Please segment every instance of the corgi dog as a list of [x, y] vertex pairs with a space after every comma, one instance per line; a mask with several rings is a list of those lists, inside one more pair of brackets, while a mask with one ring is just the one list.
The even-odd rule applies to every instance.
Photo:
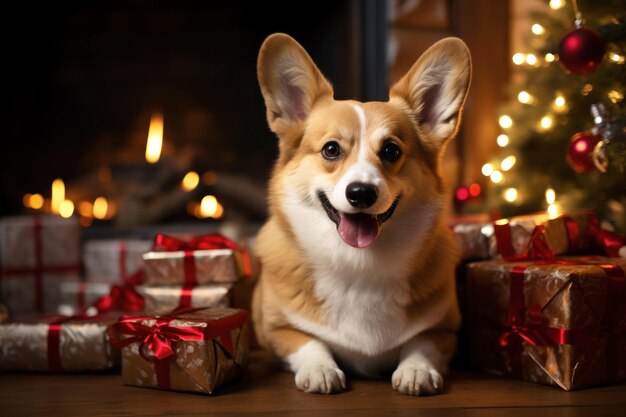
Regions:
[[344, 371], [368, 377], [391, 375], [392, 389], [407, 395], [439, 394], [444, 386], [442, 376], [454, 351], [460, 318], [455, 291], [454, 274], [459, 255], [454, 238], [441, 220], [446, 196], [439, 163], [445, 144], [456, 135], [471, 76], [471, 60], [467, 46], [458, 38], [448, 38], [435, 43], [391, 89], [389, 102], [334, 101], [332, 85], [326, 80], [305, 50], [291, 36], [275, 33], [265, 40], [259, 52], [257, 70], [269, 126], [279, 139], [279, 155], [269, 183], [270, 217], [259, 232], [255, 249], [263, 269], [253, 295], [253, 324], [260, 344], [284, 361], [295, 374], [295, 386], [305, 392], [329, 394], [347, 389]]

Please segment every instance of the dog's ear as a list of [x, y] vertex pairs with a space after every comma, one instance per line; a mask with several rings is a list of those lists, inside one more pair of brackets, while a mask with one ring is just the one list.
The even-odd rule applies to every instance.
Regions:
[[404, 77], [393, 86], [390, 91], [391, 100], [401, 99], [408, 105], [421, 137], [429, 147], [435, 150], [440, 150], [443, 145], [456, 134], [459, 125], [461, 111], [468, 91], [471, 75], [471, 60], [469, 51], [464, 42], [457, 38], [446, 38], [432, 45], [416, 62]]
[[262, 45], [258, 56], [257, 69], [259, 83], [264, 99], [267, 111], [267, 117], [270, 129], [280, 136], [289, 129], [301, 127], [316, 100], [323, 98], [332, 98], [333, 92], [331, 85], [323, 76], [303, 47], [292, 38], [285, 34], [278, 33], [269, 36]]

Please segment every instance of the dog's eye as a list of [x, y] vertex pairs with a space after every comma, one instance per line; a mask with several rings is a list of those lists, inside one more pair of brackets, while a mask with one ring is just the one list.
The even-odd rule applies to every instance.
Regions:
[[326, 143], [323, 147], [321, 152], [323, 157], [328, 160], [335, 160], [341, 156], [342, 150], [339, 144], [335, 141], [331, 141]]
[[398, 161], [402, 154], [402, 150], [394, 143], [390, 141], [384, 142], [384, 144], [378, 156], [385, 161], [392, 163]]

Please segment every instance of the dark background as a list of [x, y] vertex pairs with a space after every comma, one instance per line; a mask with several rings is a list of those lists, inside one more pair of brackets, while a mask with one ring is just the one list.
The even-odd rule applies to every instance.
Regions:
[[363, 75], [359, 65], [364, 38], [360, 28], [365, 12], [361, 1], [320, 1], [295, 5], [286, 1], [235, 3], [200, 1], [103, 1], [55, 2], [53, 6], [18, 5], [13, 11], [3, 13], [2, 26], [5, 112], [2, 120], [0, 204], [0, 215], [22, 211], [22, 194], [39, 192], [48, 197], [53, 178], [64, 178], [71, 194], [72, 181], [117, 161], [142, 160], [151, 112], [162, 111], [165, 119], [164, 155], [175, 150], [191, 153], [194, 166], [243, 174], [263, 184], [266, 180], [277, 151], [276, 139], [267, 128], [263, 103], [256, 79], [256, 57], [263, 39], [272, 32], [286, 32], [295, 37], [309, 52], [326, 76], [333, 82], [337, 99], [363, 98]]

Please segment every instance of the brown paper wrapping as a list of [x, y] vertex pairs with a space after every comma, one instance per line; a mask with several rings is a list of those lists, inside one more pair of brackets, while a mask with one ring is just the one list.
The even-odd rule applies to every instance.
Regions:
[[[541, 325], [556, 328], [593, 332], [607, 325], [608, 278], [604, 270], [595, 264], [614, 264], [626, 271], [626, 260], [619, 258], [571, 258], [567, 259], [574, 260], [578, 259], [585, 264], [574, 265], [546, 264], [540, 262], [525, 269], [523, 286], [525, 306], [539, 306], [542, 312]], [[522, 341], [521, 362], [521, 379], [528, 381], [556, 386], [569, 390], [626, 380], [626, 338], [623, 330], [626, 323], [626, 309], [622, 309], [620, 317], [613, 317], [622, 329], [621, 334], [608, 337], [590, 338], [586, 343], [554, 345], [533, 345]], [[493, 374], [511, 376], [513, 371], [510, 347], [501, 345], [501, 338], [510, 327], [508, 323], [511, 272], [516, 265], [525, 265], [533, 262], [486, 261], [470, 264], [468, 268], [468, 319], [471, 363], [476, 367]], [[609, 381], [610, 372], [615, 372], [616, 381]], [[616, 351], [613, 358], [608, 356], [608, 350]]]
[[[532, 215], [514, 217], [495, 221], [502, 224], [509, 223], [511, 230], [511, 244], [516, 254], [524, 254], [527, 249], [535, 227], [539, 225], [544, 225], [544, 235], [549, 246], [555, 255], [566, 254], [570, 252], [570, 244], [565, 220], [561, 217], [551, 218], [546, 212]], [[465, 221], [461, 219], [451, 226], [462, 248], [462, 260], [475, 260], [499, 258], [498, 245], [493, 222], [477, 220], [478, 221]], [[578, 224], [581, 236], [585, 236], [589, 226], [588, 213], [567, 214]]]
[[[193, 250], [193, 262], [195, 266], [195, 279], [198, 284], [221, 283], [229, 283], [237, 281], [244, 273], [242, 254], [238, 251], [227, 249], [215, 249], [211, 250]], [[184, 259], [185, 251], [173, 251], [169, 252], [151, 251], [143, 255], [145, 272], [144, 283], [148, 285], [179, 285], [185, 283]]]
[[[8, 308], [10, 316], [14, 318], [30, 315], [37, 312], [36, 303], [36, 280], [34, 272], [27, 272], [36, 268], [35, 216], [17, 216], [0, 219], [0, 301]], [[39, 216], [41, 224], [41, 253], [43, 309], [41, 312], [55, 313], [59, 304], [59, 289], [62, 282], [79, 280], [80, 252], [80, 225], [76, 219], [65, 219], [54, 216]], [[46, 272], [47, 268], [64, 268], [65, 266], [74, 268], [61, 272]], [[12, 270], [27, 271], [18, 273], [2, 272]]]
[[[120, 350], [109, 345], [107, 334], [107, 326], [116, 320], [109, 318], [87, 321], [75, 320], [62, 323], [59, 348], [62, 371], [92, 371], [112, 369], [120, 367]], [[0, 370], [16, 370], [49, 371], [48, 356], [48, 331], [49, 327], [45, 320], [37, 322], [25, 322], [0, 324]]]
[[[220, 337], [205, 341], [181, 341], [174, 343], [175, 358], [169, 362], [169, 374], [171, 389], [177, 391], [196, 392], [210, 394], [223, 385], [239, 377], [246, 368], [248, 359], [247, 323], [241, 327], [233, 328], [230, 333], [234, 351], [232, 357], [221, 348], [222, 342]], [[139, 343], [134, 343], [122, 349], [122, 377], [125, 384], [129, 385], [153, 388], [158, 388], [156, 371], [154, 362], [145, 360], [139, 352]], [[179, 315], [177, 319], [171, 322], [170, 326], [186, 327], [191, 326], [207, 327], [222, 319], [238, 312], [239, 310], [223, 308], [211, 308], [196, 312]], [[155, 320], [142, 320], [143, 325], [154, 326]], [[150, 351], [144, 347], [144, 355], [150, 355]]]
[[126, 279], [138, 271], [143, 268], [143, 254], [151, 250], [152, 242], [147, 240], [92, 240], [85, 242], [83, 253], [83, 260], [85, 268], [86, 280], [90, 282], [101, 282], [115, 284], [120, 284]]
[[[172, 310], [180, 305], [183, 288], [179, 286], [138, 286], [137, 290], [144, 298], [144, 308], [148, 311], [153, 311]], [[233, 285], [229, 284], [216, 284], [212, 285], [206, 285], [196, 286], [188, 289], [191, 293], [190, 302], [190, 307], [227, 307], [231, 306], [231, 292]]]

